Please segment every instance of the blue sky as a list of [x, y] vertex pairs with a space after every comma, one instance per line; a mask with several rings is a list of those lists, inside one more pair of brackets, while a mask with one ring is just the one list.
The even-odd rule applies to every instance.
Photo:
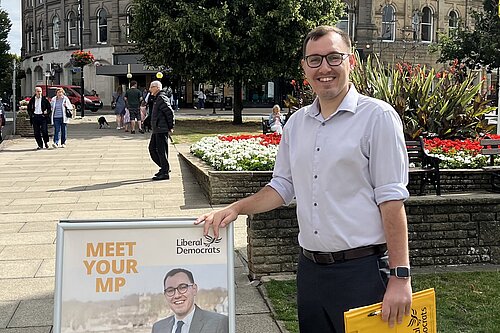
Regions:
[[8, 14], [12, 24], [11, 30], [9, 34], [8, 39], [11, 48], [9, 53], [14, 53], [20, 56], [21, 42], [21, 0], [0, 0], [2, 9], [4, 9]]

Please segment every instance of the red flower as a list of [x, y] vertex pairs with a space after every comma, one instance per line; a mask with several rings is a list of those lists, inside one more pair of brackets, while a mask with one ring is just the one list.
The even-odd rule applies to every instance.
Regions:
[[303, 85], [306, 86], [310, 84], [308, 82], [307, 79], [304, 79], [303, 81]]
[[292, 79], [291, 82], [292, 85], [295, 86], [296, 86], [296, 81]]

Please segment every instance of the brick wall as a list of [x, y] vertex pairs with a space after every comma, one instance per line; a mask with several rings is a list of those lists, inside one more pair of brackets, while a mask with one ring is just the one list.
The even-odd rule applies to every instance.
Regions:
[[[406, 210], [408, 217], [408, 221], [410, 245], [410, 260], [412, 266], [447, 265], [464, 265], [476, 263], [491, 264], [500, 264], [500, 194], [477, 193], [466, 195], [456, 195], [443, 197], [431, 196], [411, 197], [406, 203]], [[297, 239], [298, 229], [294, 206], [278, 208], [270, 212], [249, 216], [247, 220], [248, 244], [248, 265], [251, 277], [256, 278], [266, 275], [295, 273], [299, 250]]]
[[[181, 158], [185, 161], [192, 172], [208, 198], [211, 204], [227, 204], [257, 192], [263, 186], [269, 182], [272, 176], [272, 171], [237, 172], [227, 171], [215, 171], [210, 167], [198, 158], [190, 154], [187, 150], [180, 153]], [[443, 194], [450, 193], [476, 191], [483, 191], [491, 189], [490, 179], [490, 175], [481, 170], [467, 169], [462, 169], [458, 170], [441, 170], [441, 185]], [[420, 174], [416, 173], [410, 173], [410, 179], [408, 187], [411, 194], [415, 195], [419, 192]], [[435, 191], [431, 184], [426, 186], [426, 194], [435, 194]]]

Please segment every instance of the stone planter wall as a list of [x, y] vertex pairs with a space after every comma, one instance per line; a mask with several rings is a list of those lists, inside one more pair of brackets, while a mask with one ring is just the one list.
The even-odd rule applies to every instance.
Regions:
[[[272, 177], [272, 171], [237, 172], [225, 171], [216, 171], [198, 158], [190, 154], [186, 147], [187, 151], [180, 152], [181, 157], [187, 164], [196, 178], [209, 200], [211, 204], [228, 204], [245, 197], [256, 192], [263, 186], [269, 182]], [[481, 170], [469, 169], [459, 169], [457, 170], [441, 170], [441, 186], [443, 194], [450, 193], [491, 190], [490, 175]], [[416, 195], [419, 191], [419, 185], [420, 183], [419, 174], [411, 173], [408, 188], [412, 195]], [[427, 194], [435, 194], [435, 190], [431, 185], [427, 185], [426, 190]]]
[[[410, 260], [413, 267], [434, 265], [464, 265], [477, 263], [488, 264], [500, 264], [500, 194], [483, 194], [477, 193], [468, 195], [455, 195], [447, 197], [427, 196], [410, 198], [406, 203], [406, 209], [408, 217], [410, 246]], [[248, 266], [252, 278], [259, 278], [266, 275], [287, 274], [295, 273], [299, 250], [297, 239], [298, 228], [294, 206], [278, 208], [270, 212], [249, 216], [247, 220], [248, 246]]]
[[33, 128], [31, 124], [30, 125], [30, 121], [29, 117], [22, 115], [16, 115], [16, 133], [14, 134], [19, 135], [25, 137], [30, 137], [34, 136]]

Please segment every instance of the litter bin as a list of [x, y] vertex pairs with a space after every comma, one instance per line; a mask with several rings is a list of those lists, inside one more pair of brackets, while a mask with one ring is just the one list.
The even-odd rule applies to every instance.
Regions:
[[233, 106], [233, 98], [231, 97], [225, 97], [224, 100], [225, 110], [232, 110]]

